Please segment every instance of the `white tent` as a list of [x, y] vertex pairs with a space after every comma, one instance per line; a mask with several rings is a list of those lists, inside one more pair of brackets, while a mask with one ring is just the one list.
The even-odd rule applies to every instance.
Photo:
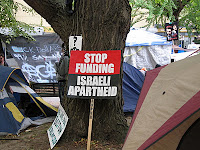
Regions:
[[124, 52], [124, 61], [132, 65], [138, 69], [140, 69], [144, 67], [148, 70], [154, 69], [156, 65], [156, 64], [160, 64], [162, 66], [170, 63], [171, 61], [172, 42], [167, 41], [165, 37], [156, 34], [140, 29], [131, 28], [130, 31], [127, 36], [126, 42], [126, 46]]
[[174, 62], [177, 61], [190, 57], [196, 55], [200, 53], [200, 49], [198, 50], [193, 50], [180, 53], [175, 53], [171, 54], [171, 60], [172, 58]]

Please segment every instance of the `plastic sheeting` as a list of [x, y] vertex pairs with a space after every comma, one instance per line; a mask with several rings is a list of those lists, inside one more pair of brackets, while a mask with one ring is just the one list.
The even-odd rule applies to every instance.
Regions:
[[133, 46], [142, 46], [159, 45], [172, 45], [172, 42], [167, 41], [166, 38], [166, 37], [161, 36], [144, 30], [140, 29], [131, 28], [127, 36], [126, 43], [126, 47]]
[[127, 36], [126, 43], [126, 47], [124, 51], [124, 62], [126, 62], [132, 65], [138, 69], [140, 69], [144, 67], [148, 70], [151, 70], [155, 68], [156, 64], [160, 64], [162, 66], [171, 63], [171, 58], [172, 42], [167, 41], [166, 37], [161, 36], [144, 30], [140, 29], [131, 28], [130, 31]]
[[[171, 54], [171, 59], [174, 59], [174, 61], [178, 61], [186, 58], [190, 56], [197, 55], [199, 53], [194, 53], [195, 51], [196, 50], [187, 52], [179, 53], [175, 53]], [[194, 55], [192, 55], [192, 54], [193, 54]]]
[[35, 120], [31, 120], [30, 118], [25, 118], [22, 124], [20, 129], [18, 130], [18, 134], [19, 133], [27, 128], [32, 125], [38, 126], [46, 123], [53, 122], [55, 118], [55, 116], [50, 116], [52, 117], [41, 118], [37, 117], [39, 118]]
[[126, 47], [124, 51], [124, 62], [126, 62], [132, 65], [138, 69], [140, 69], [144, 67], [148, 70], [151, 70], [155, 68], [156, 64], [160, 64], [162, 66], [171, 63], [171, 52], [172, 46], [170, 45], [154, 45], [150, 46], [138, 46]]

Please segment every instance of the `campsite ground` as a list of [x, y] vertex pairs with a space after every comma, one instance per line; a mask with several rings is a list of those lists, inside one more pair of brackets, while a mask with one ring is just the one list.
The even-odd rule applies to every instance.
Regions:
[[[2, 149], [9, 150], [50, 150], [50, 146], [47, 133], [48, 128], [50, 127], [52, 123], [48, 123], [38, 126], [30, 127], [25, 130], [18, 135], [14, 135], [0, 136], [0, 150], [4, 150]], [[83, 139], [79, 141], [69, 142], [61, 142], [59, 141], [53, 149], [54, 150], [86, 150], [87, 148], [87, 139]], [[91, 150], [121, 150], [122, 148], [122, 144], [117, 145], [112, 143], [104, 142], [104, 143], [97, 141], [91, 141]], [[55, 107], [58, 107], [60, 103], [59, 98], [55, 97], [51, 97], [51, 99], [49, 98], [43, 97], [44, 100]], [[131, 114], [126, 115], [127, 123], [129, 126], [130, 124], [132, 119]]]
[[[0, 149], [11, 150], [50, 150], [50, 147], [48, 139], [47, 130], [51, 125], [53, 123], [49, 123], [34, 127], [30, 127], [18, 135], [14, 135], [0, 136]], [[52, 149], [59, 150], [85, 150], [87, 147], [87, 143], [86, 139], [83, 139], [79, 141], [69, 142], [71, 143], [58, 142], [56, 146]], [[117, 145], [112, 143], [103, 143], [96, 141], [91, 141], [91, 150], [121, 150], [122, 146], [122, 144]], [[131, 117], [128, 117], [128, 125], [130, 122]]]

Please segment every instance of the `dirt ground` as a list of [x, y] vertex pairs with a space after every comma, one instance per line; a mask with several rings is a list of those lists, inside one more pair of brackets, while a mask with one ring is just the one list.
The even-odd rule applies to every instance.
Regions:
[[[34, 127], [30, 127], [18, 135], [14, 135], [0, 136], [0, 150], [50, 150], [50, 147], [48, 139], [47, 130], [51, 125], [53, 123], [47, 123], [42, 125]], [[54, 148], [52, 149], [55, 150], [86, 150], [87, 148], [87, 139], [81, 139], [80, 141], [76, 141], [69, 143], [58, 142]], [[97, 141], [91, 141], [91, 150], [121, 150], [122, 148], [122, 144], [118, 145], [117, 145], [110, 143], [101, 143]], [[127, 118], [128, 124], [130, 124], [131, 118], [132, 117], [129, 117]]]

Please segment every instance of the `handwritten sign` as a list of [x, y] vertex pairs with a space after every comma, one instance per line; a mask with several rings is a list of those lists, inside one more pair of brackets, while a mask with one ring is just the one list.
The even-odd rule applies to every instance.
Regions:
[[35, 41], [28, 42], [26, 39], [21, 37], [17, 38], [10, 43], [12, 44], [8, 44], [7, 47], [8, 50], [16, 61], [26, 77], [29, 80], [36, 83], [55, 83], [57, 82], [56, 77], [56, 72], [54, 68], [54, 65], [57, 60], [58, 62], [61, 55], [61, 50], [62, 50], [61, 46], [62, 42], [60, 38], [55, 34], [51, 34], [49, 35], [35, 36], [33, 37], [37, 40]]
[[51, 149], [54, 147], [62, 135], [65, 129], [69, 118], [68, 117], [66, 113], [61, 105], [59, 105], [59, 107], [57, 115], [52, 125], [47, 131], [48, 136]]
[[70, 36], [69, 39], [69, 49], [70, 51], [77, 50], [82, 50], [82, 36]]
[[69, 69], [68, 84], [67, 96], [71, 98], [92, 98], [96, 99], [103, 98], [112, 98], [116, 97], [118, 92], [119, 86], [119, 81], [121, 58], [121, 51], [119, 50], [111, 50], [107, 51], [72, 51], [71, 54]]

